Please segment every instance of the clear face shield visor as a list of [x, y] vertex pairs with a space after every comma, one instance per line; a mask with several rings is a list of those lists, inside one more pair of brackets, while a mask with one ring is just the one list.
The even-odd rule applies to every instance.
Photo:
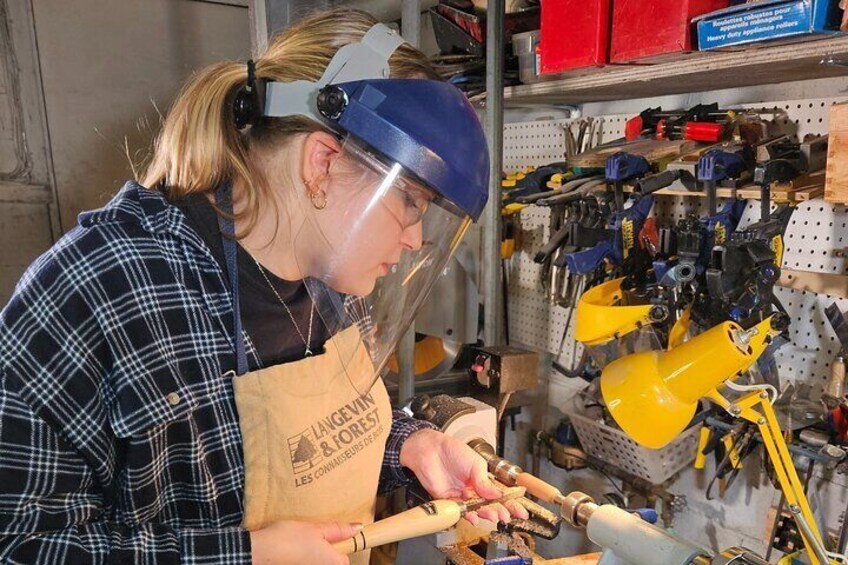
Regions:
[[339, 365], [358, 392], [366, 394], [384, 369], [398, 342], [457, 247], [471, 220], [467, 214], [409, 173], [398, 163], [390, 162], [353, 138], [347, 137], [341, 141], [341, 149], [329, 167], [326, 177], [308, 187], [310, 198], [296, 198], [300, 204], [295, 213], [302, 219], [293, 238], [294, 255], [316, 309], [315, 323], [323, 324], [326, 335], [335, 336], [323, 353], [338, 356]]

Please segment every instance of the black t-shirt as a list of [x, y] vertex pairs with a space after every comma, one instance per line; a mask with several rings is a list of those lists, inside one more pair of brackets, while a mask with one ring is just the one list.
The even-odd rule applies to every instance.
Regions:
[[[242, 323], [258, 353], [263, 368], [304, 358], [305, 346], [303, 340], [293, 325], [292, 319], [269, 286], [269, 280], [289, 308], [304, 339], [308, 336], [309, 320], [312, 301], [305, 286], [301, 281], [295, 282], [283, 280], [264, 268], [266, 281], [253, 259], [241, 245], [237, 245], [237, 263], [239, 274], [239, 292]], [[222, 238], [215, 209], [204, 195], [192, 195], [184, 199], [172, 202], [186, 215], [189, 224], [205, 242], [224, 272], [227, 273]], [[329, 335], [316, 309], [313, 315], [313, 325], [310, 349], [316, 354], [320, 353]], [[256, 368], [254, 359], [247, 359], [252, 369]]]

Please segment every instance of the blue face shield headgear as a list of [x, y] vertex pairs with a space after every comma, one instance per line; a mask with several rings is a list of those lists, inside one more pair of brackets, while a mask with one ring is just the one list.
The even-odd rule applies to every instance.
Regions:
[[[304, 187], [312, 198], [292, 198], [300, 204], [298, 210], [288, 210], [295, 230], [292, 249], [319, 315], [316, 319], [332, 333], [356, 324], [379, 375], [471, 222], [477, 220], [487, 201], [489, 164], [486, 141], [477, 115], [463, 94], [450, 84], [430, 80], [389, 78], [389, 58], [404, 40], [381, 23], [370, 29], [359, 43], [347, 45], [337, 52], [319, 81], [269, 82], [264, 85], [264, 117], [305, 116], [323, 125], [339, 139], [335, 157], [318, 186]], [[374, 384], [351, 374], [351, 381], [365, 392]]]

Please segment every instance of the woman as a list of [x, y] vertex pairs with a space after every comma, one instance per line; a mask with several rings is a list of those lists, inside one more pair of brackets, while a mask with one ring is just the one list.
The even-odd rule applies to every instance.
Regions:
[[[332, 546], [372, 519], [376, 491], [417, 478], [434, 497], [500, 496], [487, 477], [482, 460], [462, 444], [390, 408], [384, 385], [376, 376], [469, 223], [484, 206], [488, 163], [480, 123], [451, 86], [436, 82], [426, 59], [361, 11], [337, 10], [308, 17], [275, 39], [256, 64], [226, 63], [204, 69], [185, 86], [169, 114], [141, 183], [129, 182], [104, 209], [81, 215], [80, 223], [29, 268], [0, 317], [0, 561], [18, 563], [348, 563]], [[527, 515], [519, 506], [495, 506], [478, 513], [493, 520]]]

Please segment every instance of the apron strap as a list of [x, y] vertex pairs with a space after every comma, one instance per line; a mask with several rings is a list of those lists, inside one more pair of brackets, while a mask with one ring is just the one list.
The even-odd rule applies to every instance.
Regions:
[[228, 275], [231, 285], [233, 305], [234, 327], [234, 339], [236, 358], [237, 374], [242, 375], [248, 372], [248, 366], [245, 343], [243, 335], [240, 311], [238, 272], [237, 261], [237, 246], [235, 238], [235, 227], [233, 218], [232, 189], [230, 182], [226, 182], [217, 189], [215, 196], [216, 204], [221, 211], [225, 213], [227, 217], [218, 214], [218, 223], [222, 236], [222, 240]]

